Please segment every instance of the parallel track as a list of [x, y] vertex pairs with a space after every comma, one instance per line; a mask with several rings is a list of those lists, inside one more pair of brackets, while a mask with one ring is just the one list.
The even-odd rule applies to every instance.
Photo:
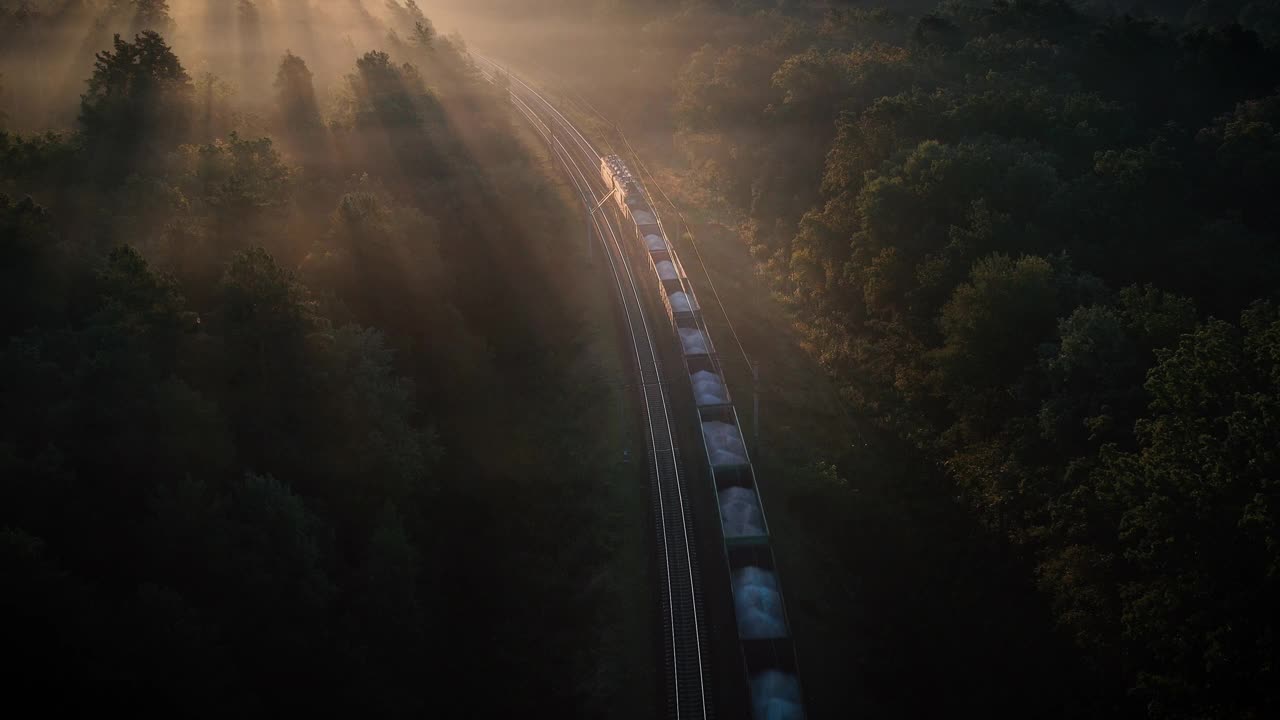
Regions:
[[[667, 717], [705, 720], [714, 716], [706, 674], [706, 623], [685, 478], [672, 424], [669, 394], [645, 305], [623, 243], [629, 234], [608, 207], [599, 208], [610, 190], [603, 188], [598, 171], [601, 157], [589, 140], [535, 88], [508, 73], [511, 102], [548, 143], [589, 211], [593, 210], [590, 221], [605, 251], [625, 318], [643, 404], [648, 465], [659, 560], [661, 610], [664, 638], [665, 699]], [[486, 77], [503, 70], [491, 59], [472, 53]]]

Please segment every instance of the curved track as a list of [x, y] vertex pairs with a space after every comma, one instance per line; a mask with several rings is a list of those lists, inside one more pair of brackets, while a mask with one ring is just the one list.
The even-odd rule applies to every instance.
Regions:
[[481, 72], [491, 79], [496, 72], [508, 75], [511, 102], [544, 139], [567, 174], [591, 216], [590, 223], [604, 248], [626, 322], [644, 414], [647, 456], [658, 551], [662, 623], [664, 636], [665, 702], [668, 717], [688, 719], [713, 717], [710, 688], [706, 677], [706, 624], [685, 479], [672, 425], [668, 386], [665, 382], [659, 354], [637, 280], [622, 244], [631, 236], [607, 206], [608, 192], [598, 175], [601, 156], [587, 138], [540, 92], [520, 78], [505, 72], [489, 58], [473, 53]]

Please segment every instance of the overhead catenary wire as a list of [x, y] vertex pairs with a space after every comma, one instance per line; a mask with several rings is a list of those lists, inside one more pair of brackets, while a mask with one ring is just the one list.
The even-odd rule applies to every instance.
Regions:
[[[574, 92], [577, 101], [617, 133], [642, 172], [649, 177], [654, 186], [670, 206], [689, 236], [691, 245], [702, 269], [714, 298], [722, 313], [749, 372], [752, 374], [754, 384], [758, 387], [759, 381], [759, 365], [751, 361], [721, 300], [709, 270], [700, 252], [696, 238], [686, 219], [656, 178], [643, 162], [620, 127], [606, 116], [589, 101], [579, 93]], [[861, 445], [866, 447], [868, 443], [858, 423], [845, 403], [838, 403], [837, 407], [857, 436]], [[758, 426], [756, 444], [759, 445]], [[758, 407], [755, 412], [758, 423]], [[602, 138], [608, 146], [608, 139]], [[650, 195], [650, 204], [654, 204]]]
[[[740, 352], [747, 367], [753, 367], [752, 362], [742, 343], [734, 325], [720, 296], [710, 272], [700, 252], [696, 238], [687, 220], [638, 155], [626, 136], [616, 124], [613, 127], [625, 144], [631, 156], [641, 170], [649, 179], [671, 208], [688, 234], [692, 247], [702, 269], [708, 285]], [[656, 205], [646, 186], [642, 186], [652, 205]]]
[[[747, 352], [720, 296], [709, 269], [700, 251], [696, 237], [686, 218], [640, 157], [621, 128], [579, 93], [573, 92], [561, 85], [566, 96], [570, 96], [570, 101], [585, 106], [602, 121], [614, 130], [625, 145], [631, 157], [672, 209], [687, 234], [708, 286], [749, 372], [754, 366]], [[657, 205], [645, 182], [640, 184], [654, 212], [661, 227], [661, 216], [656, 214]], [[584, 141], [580, 133], [554, 108], [550, 108]], [[601, 138], [611, 153], [614, 149], [607, 138]], [[531, 90], [528, 85], [517, 79], [520, 84]], [[496, 65], [492, 60], [479, 56], [486, 61]], [[600, 154], [591, 147], [591, 153]], [[545, 98], [538, 97], [545, 103]]]
[[[505, 74], [529, 93], [531, 100], [544, 106], [548, 112], [547, 122], [510, 87], [507, 92], [517, 108], [543, 137], [568, 174], [586, 209], [589, 223], [595, 225], [596, 233], [605, 249], [632, 338], [632, 346], [647, 406], [654, 406], [646, 412], [654, 459], [653, 470], [657, 478], [657, 498], [666, 575], [667, 607], [671, 623], [672, 670], [674, 683], [675, 716], [709, 717], [709, 696], [703, 665], [702, 629], [699, 618], [700, 600], [685, 505], [684, 492], [665, 389], [653, 336], [644, 313], [638, 288], [619, 237], [607, 215], [595, 213], [613, 194], [612, 190], [599, 197], [591, 186], [590, 174], [584, 170], [562, 137], [555, 133], [554, 126], [559, 123], [568, 131], [570, 141], [593, 165], [599, 162], [600, 156], [587, 138], [539, 93], [517, 76]], [[668, 453], [673, 481], [674, 498], [678, 503], [678, 527], [688, 576], [690, 616], [692, 623], [693, 655], [697, 670], [697, 704], [688, 712], [681, 706], [682, 682], [678, 666], [681, 647], [677, 647], [676, 599], [673, 595], [673, 569], [665, 501], [662, 489], [662, 469]], [[474, 53], [477, 58], [497, 68], [496, 62]], [[624, 292], [619, 265], [631, 292]], [[661, 415], [661, 426], [655, 426], [655, 414]], [[665, 437], [664, 450], [659, 449], [659, 437]], [[618, 264], [609, 250], [610, 243], [617, 254]], [[632, 307], [637, 316], [638, 324], [632, 324]], [[653, 382], [646, 381], [645, 374], [653, 375]]]
[[[703, 257], [692, 229], [682, 212], [662, 187], [655, 176], [646, 166], [622, 130], [583, 96], [566, 88], [570, 102], [584, 106], [615, 131], [626, 146], [632, 158], [643, 175], [647, 176], [654, 186], [670, 206], [687, 233], [708, 285], [738, 348], [751, 379], [753, 395], [753, 410], [752, 415], [754, 443], [757, 453], [760, 447], [759, 373], [760, 367], [758, 362], [753, 362], [744, 347], [720, 296]], [[644, 192], [664, 235], [668, 235], [662, 224], [661, 216], [657, 211], [657, 205], [645, 182], [641, 182], [640, 187]], [[612, 145], [606, 138], [602, 139], [613, 153]]]

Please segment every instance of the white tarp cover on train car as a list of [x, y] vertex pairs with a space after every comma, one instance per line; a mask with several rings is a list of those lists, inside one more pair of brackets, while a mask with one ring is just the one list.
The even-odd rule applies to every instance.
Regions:
[[661, 251], [667, 249], [666, 241], [660, 236], [656, 234], [646, 234], [644, 238], [647, 247], [649, 251]]
[[703, 436], [708, 450], [709, 461], [712, 466], [725, 466], [742, 465], [748, 463], [746, 448], [740, 432], [736, 425], [718, 421], [707, 421], [702, 423]]
[[620, 172], [621, 161], [615, 156], [607, 156], [602, 160], [601, 167], [601, 173], [607, 184], [612, 186], [615, 182]]
[[751, 681], [751, 689], [754, 720], [803, 720], [804, 716], [799, 679], [794, 675], [776, 670], [767, 670], [752, 676]]
[[638, 190], [635, 188], [633, 183], [629, 182], [622, 178], [618, 178], [616, 185], [617, 191], [616, 198], [620, 208], [629, 210], [628, 200], [638, 195]]
[[788, 637], [783, 607], [776, 576], [773, 572], [754, 566], [747, 566], [733, 572], [732, 587], [740, 637], [744, 639], [774, 639]]
[[668, 260], [657, 261], [655, 268], [661, 280], [677, 280], [678, 276], [677, 272], [672, 262]]
[[704, 335], [700, 329], [694, 328], [679, 328], [678, 330], [682, 346], [686, 355], [691, 355], [708, 354], [709, 349]]
[[743, 537], [756, 537], [765, 535], [763, 515], [756, 493], [752, 489], [738, 486], [732, 486], [719, 491], [718, 495], [724, 536], [728, 538]]
[[694, 312], [697, 308], [696, 300], [691, 299], [689, 295], [682, 291], [677, 291], [670, 294], [670, 301], [671, 307], [674, 312], [681, 313]]
[[690, 376], [696, 403], [700, 405], [716, 405], [728, 402], [727, 390], [721, 378], [715, 373], [704, 370], [698, 370]]
[[631, 213], [636, 224], [639, 225], [651, 225], [656, 224], [656, 218], [652, 213], [644, 209], [632, 209]]

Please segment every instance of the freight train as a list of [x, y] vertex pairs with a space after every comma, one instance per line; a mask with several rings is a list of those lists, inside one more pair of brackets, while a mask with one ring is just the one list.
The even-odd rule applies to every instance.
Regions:
[[720, 535], [731, 584], [741, 655], [751, 694], [750, 702], [755, 720], [799, 720], [805, 717], [795, 652], [771, 544], [767, 521], [739, 419], [699, 303], [676, 252], [670, 243], [642, 185], [617, 154], [602, 158], [599, 172], [624, 217], [634, 227], [634, 238], [647, 257], [683, 359], [698, 415], [704, 450], [719, 507]]

